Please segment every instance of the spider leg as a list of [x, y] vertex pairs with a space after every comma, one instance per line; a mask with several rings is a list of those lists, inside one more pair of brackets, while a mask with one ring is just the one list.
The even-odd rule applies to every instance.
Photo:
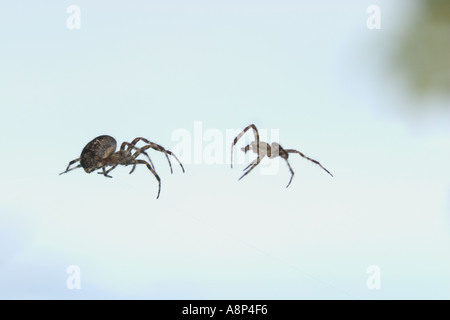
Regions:
[[69, 169], [70, 166], [75, 163], [81, 160], [79, 159], [81, 158], [76, 158], [78, 159], [75, 159], [69, 162], [69, 163], [65, 171], [58, 174], [60, 175], [66, 173], [70, 171], [81, 167], [81, 164], [78, 165], [74, 167]]
[[[134, 144], [126, 142], [123, 142], [121, 146], [121, 151], [125, 151], [125, 148], [127, 146], [129, 147], [126, 151], [129, 151], [133, 149], [138, 151], [133, 155], [134, 159], [141, 153], [142, 153], [146, 156], [150, 163], [150, 164], [154, 170], [155, 169], [154, 165], [148, 154], [144, 151], [141, 151], [141, 149], [136, 147], [135, 146]], [[133, 165], [133, 167], [131, 171], [130, 170], [130, 174], [133, 172], [136, 166], [137, 165]]]
[[255, 161], [252, 162], [246, 167], [241, 171], [246, 171], [249, 167], [253, 165]]
[[133, 164], [133, 166], [130, 172], [128, 173], [130, 174], [135, 170], [136, 166], [136, 164]]
[[249, 164], [244, 170], [248, 168], [250, 168], [238, 179], [240, 180], [253, 170], [261, 161], [262, 159], [263, 158], [258, 155], [257, 159], [256, 159]]
[[307, 158], [305, 159], [309, 160], [318, 165], [329, 174], [333, 177], [333, 175], [324, 167], [317, 161], [306, 156], [302, 153], [299, 151], [292, 149], [286, 149], [284, 150], [288, 153], [297, 153], [304, 158]]
[[253, 129], [257, 145], [257, 153], [259, 156], [259, 134], [257, 129], [255, 125], [253, 124], [252, 124], [243, 129], [243, 131], [237, 136], [236, 136], [232, 144], [231, 149], [231, 167], [232, 169], [233, 153], [233, 148], [238, 141], [250, 128]]
[[[149, 163], [151, 167], [155, 170], [155, 168], [150, 158], [146, 152], [141, 152], [144, 153], [146, 155], [149, 160], [150, 163]], [[130, 172], [128, 173], [131, 174], [132, 174], [132, 171], [133, 173], [136, 167], [136, 163], [133, 163], [133, 166]], [[136, 152], [133, 156], [132, 156], [134, 160], [140, 153]]]
[[289, 186], [291, 183], [294, 176], [294, 172], [291, 167], [286, 157], [285, 160], [291, 173], [291, 177], [288, 184], [287, 184], [286, 188], [289, 187]]
[[165, 150], [165, 153], [167, 153], [173, 157], [175, 158], [175, 159], [180, 165], [182, 169], [183, 173], [185, 173], [185, 170], [182, 164], [178, 158], [177, 158], [175, 154], [174, 154], [170, 151], [169, 150]]
[[[154, 170], [155, 168], [155, 167], [152, 161], [149, 156], [146, 152], [139, 149], [132, 155], [133, 159], [134, 159], [142, 153], [148, 158], [149, 162], [149, 163]], [[130, 172], [128, 173], [130, 174], [135, 170], [136, 166], [135, 162]]]
[[[173, 171], [170, 159], [168, 156], [168, 152], [165, 152], [168, 150], [166, 150], [160, 146], [163, 150], [156, 149], [151, 145], [149, 143], [149, 145], [142, 147], [141, 150], [145, 151], [147, 149], [151, 148], [164, 153], [167, 160], [168, 161], [171, 173], [172, 175], [173, 173]], [[184, 173], [184, 168], [182, 166], [180, 162], [180, 164], [182, 168]]]
[[105, 166], [102, 167], [102, 172], [97, 172], [98, 174], [102, 174], [106, 177], [111, 178], [113, 177], [107, 174], [118, 166], [117, 165], [117, 164], [113, 166], [110, 169], [106, 170], [105, 171]]
[[141, 137], [136, 137], [130, 144], [134, 145], [139, 141], [144, 141], [148, 145], [138, 149], [144, 151], [150, 148], [155, 149], [153, 150], [159, 151], [164, 153], [168, 161], [171, 172], [172, 173], [173, 173], [172, 166], [169, 158], [168, 155], [172, 156], [179, 164], [184, 174], [185, 170], [182, 164], [176, 156], [171, 151], [167, 150], [163, 147], [146, 139]]
[[153, 174], [157, 180], [159, 185], [158, 193], [157, 195], [157, 199], [159, 198], [161, 187], [161, 182], [160, 178], [156, 172], [151, 166], [149, 166], [151, 165], [144, 160], [136, 159], [132, 162], [135, 164], [145, 164], [147, 167]]

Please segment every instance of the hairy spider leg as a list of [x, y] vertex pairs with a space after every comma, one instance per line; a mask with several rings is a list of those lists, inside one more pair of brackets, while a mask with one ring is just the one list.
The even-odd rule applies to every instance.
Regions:
[[138, 152], [140, 153], [136, 155], [136, 157], [141, 153], [143, 153], [148, 159], [153, 169], [155, 169], [154, 165], [148, 154], [144, 151], [141, 150], [141, 148], [136, 147], [132, 144], [127, 142], [123, 142], [121, 148], [121, 150], [124, 150], [125, 146], [126, 146], [130, 147], [125, 151], [130, 151], [132, 149], [136, 150], [136, 154]]
[[[171, 173], [172, 175], [173, 173], [173, 171], [170, 159], [168, 156], [168, 154], [165, 149], [162, 146], [156, 145], [161, 148], [154, 149], [156, 148], [150, 144], [148, 144], [148, 145], [141, 148], [141, 150], [145, 150], [144, 151], [150, 148], [151, 148], [164, 153], [167, 160], [168, 161]], [[183, 171], [184, 173], [184, 169], [183, 167]]]
[[[148, 159], [153, 169], [155, 170], [155, 167], [151, 159], [148, 154], [144, 151], [141, 150], [141, 148], [134, 147], [136, 146], [131, 143], [125, 142], [123, 142], [120, 149], [121, 151], [125, 151], [129, 152], [132, 148], [133, 149], [137, 150], [135, 154], [132, 155], [133, 159], [134, 159], [141, 153], [143, 153]], [[136, 164], [133, 164], [132, 170], [128, 173], [130, 174], [135, 170]], [[129, 147], [126, 151], [125, 148], [127, 146]]]
[[[145, 149], [143, 150], [141, 150], [145, 147], [141, 148], [136, 148], [137, 150], [132, 156], [133, 160], [137, 158], [141, 153], [145, 154], [150, 161], [150, 164], [155, 171], [155, 167], [152, 162], [150, 158], [146, 152], [145, 153]], [[133, 163], [133, 165], [132, 170], [128, 173], [130, 174], [134, 171], [136, 167], [136, 163]], [[170, 165], [170, 162], [169, 163]]]
[[161, 187], [161, 182], [160, 178], [156, 172], [151, 166], [149, 166], [151, 165], [144, 160], [136, 159], [132, 161], [134, 162], [132, 163], [137, 164], [145, 164], [147, 167], [153, 174], [158, 181], [159, 187], [157, 196], [157, 200], [159, 198]]
[[65, 171], [60, 173], [59, 175], [66, 173], [70, 171], [81, 167], [81, 164], [80, 164], [77, 166], [70, 169], [69, 168], [71, 165], [79, 161], [80, 161], [81, 158], [76, 158], [78, 159], [75, 159], [69, 162], [69, 163]]
[[284, 150], [288, 153], [297, 153], [304, 158], [305, 158], [320, 166], [320, 167], [333, 177], [333, 175], [324, 167], [317, 161], [306, 156], [304, 154], [299, 151], [292, 149], [286, 149]]
[[163, 147], [146, 139], [141, 137], [136, 137], [130, 144], [134, 145], [139, 141], [143, 141], [149, 145], [137, 149], [145, 151], [149, 148], [155, 149], [153, 150], [159, 151], [164, 153], [169, 163], [171, 173], [173, 173], [172, 166], [169, 158], [168, 155], [172, 156], [179, 164], [184, 174], [185, 170], [182, 164], [178, 158], [171, 151], [167, 150]]
[[233, 155], [233, 148], [240, 138], [251, 128], [252, 128], [255, 136], [257, 148], [257, 153], [259, 157], [259, 136], [258, 131], [255, 125], [253, 123], [245, 128], [244, 129], [238, 136], [236, 136], [231, 147], [231, 160], [230, 165], [231, 163], [231, 169], [233, 166], [232, 167]]

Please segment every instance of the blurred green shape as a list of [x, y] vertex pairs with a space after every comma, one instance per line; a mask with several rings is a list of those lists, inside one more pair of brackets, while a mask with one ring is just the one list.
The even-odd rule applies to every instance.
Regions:
[[405, 76], [414, 94], [419, 96], [438, 95], [443, 95], [450, 98], [450, 0], [427, 0], [421, 2], [419, 10], [406, 31], [403, 39], [399, 42], [394, 61], [395, 64]]

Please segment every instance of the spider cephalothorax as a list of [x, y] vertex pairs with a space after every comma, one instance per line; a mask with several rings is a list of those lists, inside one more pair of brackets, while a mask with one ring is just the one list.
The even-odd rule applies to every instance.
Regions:
[[[144, 138], [140, 137], [135, 138], [131, 143], [127, 142], [123, 142], [119, 150], [116, 152], [117, 143], [113, 137], [106, 135], [102, 135], [89, 142], [83, 149], [79, 158], [70, 161], [65, 171], [59, 174], [60, 175], [81, 167], [88, 173], [90, 173], [98, 169], [102, 169], [102, 172], [98, 172], [106, 177], [113, 178], [107, 174], [119, 165], [133, 165], [130, 174], [134, 171], [137, 164], [145, 164], [149, 170], [153, 173], [158, 182], [159, 186], [157, 198], [159, 197], [161, 186], [160, 178], [156, 172], [153, 164], [150, 158], [145, 151], [150, 148], [164, 153], [169, 163], [171, 173], [173, 172], [171, 163], [168, 155], [174, 157], [181, 167], [183, 172], [185, 172], [183, 166], [176, 156], [171, 152], [163, 147]], [[134, 146], [140, 141], [144, 141], [147, 145], [140, 148]], [[140, 159], [136, 159], [140, 154], [144, 154], [150, 162]], [[77, 166], [70, 168], [70, 166], [76, 162], [80, 162]], [[109, 166], [112, 167], [107, 170], [105, 168]]]
[[269, 158], [274, 158], [279, 156], [285, 160], [291, 173], [291, 177], [287, 186], [288, 187], [293, 179], [294, 173], [288, 161], [289, 153], [297, 153], [304, 158], [309, 160], [318, 165], [328, 173], [333, 176], [327, 169], [322, 166], [319, 162], [308, 157], [299, 151], [292, 149], [286, 149], [282, 148], [279, 144], [274, 142], [270, 145], [265, 142], [260, 142], [258, 130], [254, 124], [251, 124], [244, 129], [234, 140], [231, 147], [231, 167], [232, 169], [233, 152], [233, 148], [238, 141], [249, 129], [253, 129], [256, 141], [254, 141], [240, 149], [246, 153], [250, 150], [257, 154], [257, 158], [253, 161], [244, 169], [245, 173], [238, 179], [240, 180], [258, 165], [265, 156]]

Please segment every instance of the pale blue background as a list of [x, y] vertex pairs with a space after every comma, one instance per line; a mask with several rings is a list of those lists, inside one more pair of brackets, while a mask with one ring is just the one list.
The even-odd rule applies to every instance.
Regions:
[[[0, 5], [0, 72], [1, 142], [0, 193], [0, 299], [94, 299], [450, 299], [450, 120], [448, 112], [440, 110], [430, 114], [411, 114], [406, 109], [416, 104], [401, 81], [389, 68], [388, 55], [413, 11], [412, 1], [226, 1], [3, 1]], [[186, 164], [186, 175], [175, 165], [171, 176], [163, 155], [151, 153], [162, 182], [161, 198], [156, 200], [157, 182], [144, 166], [128, 176], [129, 168], [116, 168], [113, 180], [79, 170], [58, 176], [89, 140], [104, 133], [114, 136], [120, 143], [141, 135], [170, 149], [177, 143], [170, 138], [175, 129], [185, 128], [193, 133], [194, 121], [202, 121], [203, 129], [238, 129], [254, 122], [260, 128], [279, 130], [280, 143], [287, 148], [295, 148], [318, 160], [334, 174], [334, 178], [300, 157], [292, 157], [290, 162], [296, 174], [290, 188], [285, 188], [290, 174], [282, 161], [277, 175], [261, 175], [259, 170], [238, 182], [244, 164], [231, 169], [228, 164]], [[366, 8], [372, 4], [380, 5], [382, 30], [368, 30]], [[66, 289], [67, 266], [76, 264], [81, 270], [81, 290]], [[81, 8], [81, 30], [66, 29], [67, 7], [74, 4]], [[369, 265], [381, 267], [381, 290], [369, 290], [366, 285]], [[436, 98], [425, 103], [439, 105], [446, 102]]]

